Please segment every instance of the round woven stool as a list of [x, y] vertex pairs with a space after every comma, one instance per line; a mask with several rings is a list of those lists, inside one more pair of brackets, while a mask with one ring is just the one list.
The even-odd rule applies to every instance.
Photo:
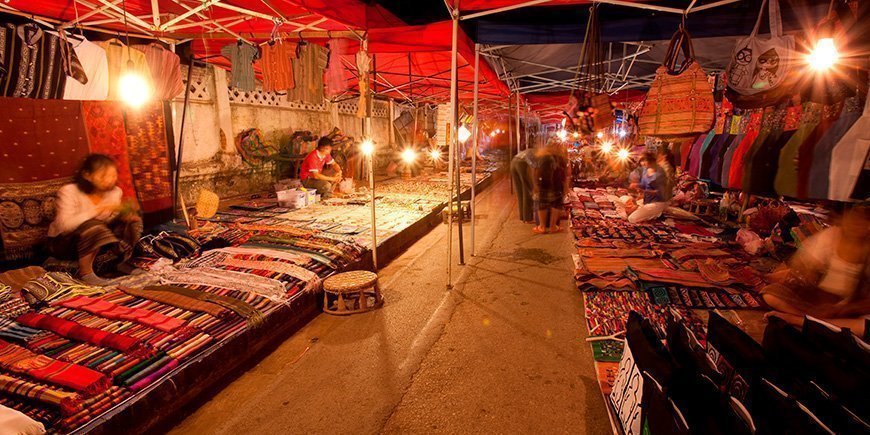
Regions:
[[384, 300], [379, 288], [377, 274], [369, 271], [351, 271], [337, 274], [324, 280], [323, 285], [324, 296], [323, 307], [325, 313], [337, 315], [346, 315], [364, 312], [378, 308], [383, 305]]

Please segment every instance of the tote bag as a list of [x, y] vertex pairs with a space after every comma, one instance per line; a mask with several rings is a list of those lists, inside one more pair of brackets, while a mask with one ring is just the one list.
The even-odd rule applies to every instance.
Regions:
[[[715, 119], [713, 89], [704, 71], [695, 59], [690, 34], [681, 26], [671, 40], [664, 64], [657, 69], [656, 76], [647, 95], [638, 123], [641, 135], [667, 137], [687, 136], [707, 132], [711, 127]], [[685, 59], [681, 67], [677, 68], [677, 62], [680, 51], [684, 54]]]
[[[791, 36], [783, 36], [779, 0], [766, 0], [762, 3], [756, 23], [751, 34], [738, 42], [733, 51], [727, 71], [727, 96], [738, 108], [755, 108], [774, 103], [788, 95], [789, 90], [787, 84], [795, 57], [795, 39]], [[766, 38], [759, 37], [758, 33], [765, 8], [767, 2], [769, 16], [770, 36]]]

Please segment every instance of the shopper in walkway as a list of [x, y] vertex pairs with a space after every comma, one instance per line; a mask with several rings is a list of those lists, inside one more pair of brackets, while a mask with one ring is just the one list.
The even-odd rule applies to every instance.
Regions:
[[841, 327], [846, 327], [859, 336], [863, 336], [870, 311], [870, 205], [865, 203], [854, 207], [843, 215], [838, 225], [830, 227], [806, 239], [791, 260], [788, 267], [774, 273], [770, 278], [775, 282], [762, 289], [763, 300], [773, 309], [767, 316], [776, 316], [796, 325], [802, 325], [804, 316], [812, 316]]
[[672, 195], [672, 183], [668, 178], [666, 173], [657, 163], [657, 159], [655, 155], [651, 153], [645, 153], [642, 157], [642, 162], [646, 165], [646, 169], [642, 176], [639, 186], [643, 193], [643, 205], [632, 212], [628, 217], [629, 222], [634, 223], [639, 223], [655, 219], [661, 216], [668, 206]]
[[558, 224], [564, 211], [564, 197], [569, 188], [569, 180], [565, 145], [559, 140], [551, 140], [546, 148], [539, 150], [537, 154], [537, 162], [533, 187], [533, 198], [537, 203], [538, 225], [532, 229], [536, 234], [562, 232]]
[[535, 209], [532, 196], [533, 191], [534, 169], [537, 164], [537, 158], [534, 147], [519, 152], [511, 161], [510, 169], [513, 186], [514, 191], [517, 197], [518, 210], [521, 221], [528, 223], [532, 223], [535, 218]]
[[[316, 149], [309, 153], [303, 161], [300, 171], [300, 178], [303, 186], [310, 189], [315, 189], [322, 199], [327, 199], [331, 197], [335, 184], [339, 182], [342, 178], [342, 170], [340, 166], [331, 156], [333, 145], [333, 141], [326, 136], [319, 139]], [[326, 166], [330, 166], [336, 175], [331, 176], [324, 173]]]
[[105, 265], [104, 271], [112, 267], [121, 272], [130, 272], [135, 270], [126, 264], [131, 255], [133, 247], [142, 234], [142, 221], [138, 214], [136, 204], [122, 200], [122, 191], [117, 185], [118, 173], [115, 161], [103, 154], [88, 155], [74, 178], [74, 183], [63, 186], [58, 192], [56, 206], [56, 216], [48, 231], [48, 249], [51, 256], [63, 260], [76, 260], [78, 264], [78, 274], [84, 282], [94, 285], [106, 285], [106, 281], [99, 277], [94, 270], [95, 259], [100, 258], [100, 264]]

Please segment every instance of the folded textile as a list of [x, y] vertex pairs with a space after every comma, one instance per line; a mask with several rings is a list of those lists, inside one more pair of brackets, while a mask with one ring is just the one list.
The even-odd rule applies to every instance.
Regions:
[[101, 295], [107, 293], [107, 288], [91, 286], [73, 278], [69, 274], [57, 272], [49, 272], [39, 277], [31, 280], [26, 283], [23, 288], [26, 297], [30, 303], [35, 304], [42, 302], [48, 303], [63, 298], [78, 295]]
[[0, 433], [11, 435], [40, 435], [46, 432], [45, 427], [43, 424], [14, 409], [0, 405]]
[[12, 270], [6, 272], [0, 273], [0, 282], [9, 286], [15, 292], [21, 291], [25, 284], [32, 279], [42, 276], [46, 273], [46, 270], [38, 266], [31, 266], [23, 268]]
[[81, 399], [76, 393], [68, 392], [57, 389], [44, 385], [0, 374], [0, 392], [27, 398], [59, 407], [62, 413], [66, 415], [72, 414], [81, 409]]
[[78, 296], [61, 301], [57, 304], [64, 307], [88, 312], [104, 318], [115, 320], [125, 320], [137, 323], [168, 333], [176, 333], [186, 326], [186, 322], [157, 312], [138, 308], [132, 308], [119, 305], [99, 299], [83, 296]]
[[634, 273], [638, 280], [647, 282], [660, 283], [665, 283], [696, 287], [708, 287], [715, 286], [705, 279], [703, 276], [697, 272], [680, 270], [673, 270], [662, 268], [642, 268], [632, 267], [630, 272]]
[[125, 293], [134, 296], [158, 302], [169, 305], [189, 311], [200, 313], [206, 313], [216, 318], [222, 319], [232, 315], [232, 311], [210, 301], [206, 301], [167, 291], [160, 291], [140, 289], [122, 286], [118, 288]]
[[24, 313], [32, 310], [29, 304], [25, 301], [17, 297], [12, 297], [0, 303], [0, 318], [6, 318], [13, 319]]
[[13, 320], [0, 316], [0, 338], [18, 341], [27, 343], [44, 331], [37, 329], [31, 328], [24, 326]]
[[584, 258], [599, 257], [603, 258], [606, 257], [612, 258], [616, 257], [621, 258], [654, 258], [658, 256], [656, 253], [651, 250], [645, 249], [610, 249], [601, 248], [597, 249], [580, 249], [579, 252]]
[[216, 308], [223, 308], [228, 309], [246, 319], [249, 326], [256, 327], [262, 324], [264, 320], [263, 314], [249, 304], [231, 297], [180, 287], [163, 285], [165, 286], [151, 286], [141, 290], [121, 288], [126, 293], [154, 300], [187, 309], [185, 306], [194, 307], [205, 307], [212, 311]]
[[90, 395], [99, 393], [107, 389], [110, 385], [109, 379], [100, 373], [83, 366], [55, 360], [47, 356], [36, 354], [25, 348], [0, 340], [0, 367], [6, 370], [27, 375], [39, 381], [65, 387]]
[[729, 253], [719, 249], [705, 249], [685, 248], [676, 250], [670, 253], [671, 256], [681, 262], [692, 259], [699, 259], [729, 257], [733, 256]]
[[165, 271], [161, 273], [161, 283], [169, 284], [211, 285], [246, 292], [254, 293], [278, 303], [284, 303], [287, 299], [287, 292], [283, 283], [272, 278], [246, 273], [233, 271], [210, 267], [199, 267], [182, 270]]
[[49, 330], [61, 336], [75, 340], [84, 342], [98, 346], [112, 349], [135, 356], [141, 356], [150, 355], [153, 351], [143, 342], [134, 338], [120, 334], [103, 331], [99, 329], [83, 326], [75, 322], [39, 313], [31, 312], [18, 317], [17, 321], [26, 326]]

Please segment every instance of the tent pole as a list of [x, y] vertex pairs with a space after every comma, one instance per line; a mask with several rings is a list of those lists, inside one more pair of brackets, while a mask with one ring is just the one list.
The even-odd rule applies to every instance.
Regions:
[[459, 124], [459, 120], [458, 73], [458, 22], [459, 24], [458, 7], [455, 21], [454, 22], [454, 40], [457, 43], [453, 46], [456, 69], [452, 78], [454, 86], [452, 90], [453, 96], [455, 102], [453, 108], [453, 126], [454, 150], [455, 154], [454, 159], [455, 195], [455, 202], [456, 212], [460, 215], [457, 230], [458, 230], [459, 266], [465, 264], [464, 248], [463, 221], [461, 203], [461, 195], [462, 191], [460, 166], [463, 159], [461, 157], [464, 144], [460, 143], [458, 138]]
[[521, 128], [520, 123], [520, 111], [521, 97], [519, 92], [517, 92], [516, 97], [517, 97], [516, 112], [516, 128], [515, 132], [517, 148], [517, 153], [521, 152], [521, 139], [520, 132]]
[[453, 192], [456, 139], [456, 122], [458, 118], [457, 101], [457, 89], [458, 85], [457, 81], [458, 75], [457, 67], [458, 59], [458, 20], [459, 16], [458, 5], [458, 1], [456, 1], [453, 8], [450, 12], [452, 17], [452, 35], [451, 68], [450, 119], [447, 131], [448, 139], [448, 196], [447, 200], [448, 222], [447, 267], [447, 288], [450, 289], [453, 285], [452, 281], [453, 229], [453, 220], [454, 214], [452, 208], [452, 198]]
[[479, 61], [480, 55], [479, 48], [479, 44], [475, 44], [474, 75], [473, 100], [473, 118], [472, 137], [473, 141], [471, 157], [471, 171], [472, 175], [471, 184], [471, 199], [470, 203], [471, 213], [470, 238], [470, 252], [471, 256], [475, 256], [475, 218], [476, 182], [477, 159], [479, 136], [478, 103], [479, 77]]
[[174, 195], [173, 202], [173, 216], [177, 217], [178, 213], [179, 199], [181, 198], [181, 194], [179, 190], [180, 176], [183, 156], [184, 134], [186, 122], [186, 115], [189, 104], [190, 89], [191, 87], [190, 82], [194, 65], [196, 61], [195, 57], [191, 54], [189, 61], [182, 112], [182, 116], [179, 136], [178, 147], [176, 151], [175, 164], [175, 171], [172, 191]]
[[[371, 196], [371, 215], [372, 243], [371, 247], [373, 272], [378, 272], [378, 266], [377, 249], [378, 245], [377, 238], [376, 205], [375, 183], [374, 176], [374, 165], [375, 151], [368, 155], [369, 188]], [[373, 140], [372, 133], [372, 114], [374, 102], [374, 95], [376, 88], [367, 88], [370, 97], [366, 99], [366, 115], [363, 126], [364, 132], [364, 139]], [[368, 56], [368, 39], [366, 35], [366, 39], [363, 42], [363, 49]], [[360, 79], [364, 77], [368, 78], [368, 74], [363, 74], [360, 70]], [[372, 65], [369, 67], [375, 69], [374, 62], [374, 56], [372, 56]], [[392, 129], [392, 123], [390, 125]]]

